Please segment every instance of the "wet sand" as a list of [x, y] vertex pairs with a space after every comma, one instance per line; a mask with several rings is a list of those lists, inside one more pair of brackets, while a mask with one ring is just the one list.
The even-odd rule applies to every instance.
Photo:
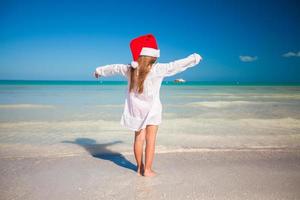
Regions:
[[135, 164], [134, 155], [105, 155], [101, 154], [97, 155], [85, 154], [66, 156], [22, 157], [0, 158], [1, 199], [20, 199], [24, 200], [45, 199], [150, 199], [235, 199], [300, 199], [300, 150], [295, 149], [257, 150], [241, 150], [171, 153], [159, 153], [155, 155], [154, 169], [158, 174], [155, 178], [140, 177], [135, 174]]

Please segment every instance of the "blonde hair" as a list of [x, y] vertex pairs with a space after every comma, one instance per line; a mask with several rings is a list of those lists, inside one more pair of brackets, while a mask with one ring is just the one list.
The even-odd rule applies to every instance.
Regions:
[[138, 63], [138, 68], [135, 68], [131, 67], [130, 72], [130, 81], [129, 92], [130, 92], [134, 89], [140, 93], [142, 93], [144, 88], [144, 82], [148, 73], [150, 72], [152, 66], [155, 62], [157, 58], [156, 57], [146, 56], [140, 56], [137, 61]]

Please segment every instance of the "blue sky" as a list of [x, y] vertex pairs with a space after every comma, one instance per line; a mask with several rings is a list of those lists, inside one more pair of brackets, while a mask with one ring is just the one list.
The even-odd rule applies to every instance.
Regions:
[[[176, 78], [182, 78], [193, 81], [221, 81], [300, 82], [300, 1], [279, 0], [275, 1], [260, 0], [239, 0], [175, 1], [84, 1], [25, 1], [1, 0], [0, 5], [0, 79], [45, 80], [94, 80], [91, 74], [97, 66], [116, 63], [129, 63], [132, 59], [128, 44], [132, 38], [148, 33], [152, 33], [156, 36], [161, 53], [158, 62], [167, 62], [185, 57], [194, 52], [199, 53], [203, 58], [203, 62], [193, 68], [164, 80], [172, 80]], [[126, 80], [120, 76], [103, 78], [103, 80]]]

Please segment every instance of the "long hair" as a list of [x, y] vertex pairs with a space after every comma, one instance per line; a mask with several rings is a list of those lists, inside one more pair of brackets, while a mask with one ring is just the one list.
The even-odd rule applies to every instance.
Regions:
[[131, 67], [130, 70], [130, 83], [129, 92], [130, 92], [134, 89], [140, 93], [142, 93], [144, 88], [144, 82], [148, 73], [150, 72], [152, 65], [153, 64], [154, 64], [157, 58], [156, 57], [146, 56], [140, 56], [137, 61], [138, 63], [138, 68], [135, 68]]

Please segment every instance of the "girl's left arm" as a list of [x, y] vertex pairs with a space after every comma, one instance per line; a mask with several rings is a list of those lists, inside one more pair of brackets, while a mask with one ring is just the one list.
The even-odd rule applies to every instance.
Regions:
[[202, 58], [199, 54], [195, 53], [192, 54], [185, 58], [177, 60], [167, 63], [157, 63], [156, 67], [155, 68], [156, 74], [160, 75], [161, 76], [172, 76], [178, 73], [185, 71], [185, 70], [198, 64], [202, 59]]
[[106, 76], [121, 75], [126, 76], [129, 70], [130, 65], [122, 64], [112, 64], [110, 65], [100, 66], [96, 68], [95, 73], [99, 75], [100, 76]]

